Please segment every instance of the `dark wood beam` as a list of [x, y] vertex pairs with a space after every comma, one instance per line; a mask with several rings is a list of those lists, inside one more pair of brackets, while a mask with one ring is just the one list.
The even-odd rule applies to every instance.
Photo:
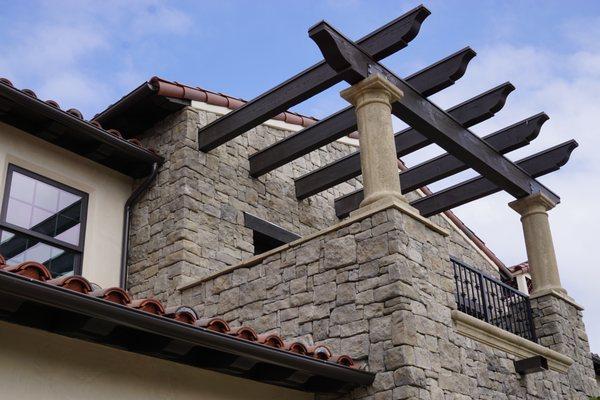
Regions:
[[[348, 107], [340, 111], [250, 156], [249, 160], [250, 166], [250, 176], [258, 177], [306, 154], [338, 139], [356, 130], [356, 119], [353, 107]], [[452, 85], [463, 76], [469, 62], [476, 54], [473, 50], [467, 47], [453, 54], [406, 78], [406, 81], [424, 96], [429, 96], [442, 90]]]
[[262, 219], [250, 214], [244, 212], [244, 226], [276, 240], [283, 243], [287, 243], [291, 242], [300, 238], [300, 236], [279, 226]]
[[354, 84], [375, 73], [381, 74], [402, 92], [403, 96], [391, 106], [395, 115], [443, 148], [515, 197], [521, 198], [533, 193], [542, 192], [554, 202], [560, 202], [559, 197], [495, 150], [484, 141], [464, 127], [454, 118], [427, 99], [422, 96], [412, 87], [375, 60], [357, 45], [325, 22], [321, 22], [309, 30], [309, 35], [319, 47], [327, 63], [342, 75], [349, 84]]
[[[487, 179], [480, 176], [425, 197], [412, 203], [422, 214], [427, 217], [459, 206], [484, 197], [502, 190], [499, 186]], [[578, 145], [576, 141], [571, 140], [562, 144], [546, 150], [521, 160], [515, 163], [521, 168], [533, 177], [539, 177], [558, 170], [567, 163], [572, 152]]]
[[[205, 152], [211, 150], [288, 109], [334, 85], [342, 81], [342, 77], [326, 63], [322, 61], [250, 101], [243, 106], [223, 116], [217, 120], [199, 129], [198, 133], [199, 149]], [[416, 37], [422, 23], [430, 13], [425, 7], [419, 6], [356, 42], [375, 59], [380, 60], [407, 46], [410, 41]]]
[[[361, 175], [360, 150], [302, 176], [295, 180], [296, 197], [301, 200], [355, 177]], [[503, 107], [509, 94], [514, 90], [514, 86], [508, 82], [472, 98], [447, 110], [447, 112], [459, 121], [464, 127], [469, 127], [492, 117]], [[410, 127], [395, 134], [395, 143], [397, 155], [399, 158], [433, 143], [430, 139]]]
[[[466, 165], [451, 155], [446, 153], [408, 169], [400, 173], [401, 191], [405, 193], [415, 190], [433, 182], [440, 180], [467, 169]], [[482, 138], [495, 149], [503, 154], [524, 147], [537, 137], [544, 122], [548, 120], [546, 113], [541, 113]], [[341, 210], [346, 214], [358, 208], [364, 197], [363, 189], [359, 189], [335, 200], [335, 208]]]

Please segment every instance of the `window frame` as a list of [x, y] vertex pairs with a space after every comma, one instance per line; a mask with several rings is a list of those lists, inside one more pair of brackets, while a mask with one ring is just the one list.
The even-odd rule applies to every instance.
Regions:
[[[75, 253], [74, 260], [73, 273], [77, 275], [81, 274], [82, 270], [88, 212], [89, 194], [55, 180], [46, 177], [37, 173], [18, 166], [14, 164], [8, 164], [7, 171], [5, 177], [5, 184], [0, 212], [0, 230], [3, 230], [30, 238], [59, 249]], [[14, 171], [18, 173], [41, 182], [52, 186], [58, 189], [75, 195], [81, 197], [81, 211], [80, 228], [78, 245], [74, 245], [56, 238], [15, 225], [6, 221], [13, 175]]]

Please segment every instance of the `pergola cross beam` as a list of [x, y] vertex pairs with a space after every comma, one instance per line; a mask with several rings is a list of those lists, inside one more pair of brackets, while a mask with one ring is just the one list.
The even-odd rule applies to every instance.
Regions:
[[[235, 110], [199, 129], [198, 133], [199, 149], [204, 152], [209, 151], [249, 130], [288, 109], [342, 81], [342, 76], [323, 61], [314, 65]], [[374, 59], [380, 60], [392, 54], [405, 47], [418, 34], [421, 24], [430, 13], [425, 7], [419, 6], [356, 42]]]
[[327, 63], [349, 83], [354, 84], [375, 73], [381, 74], [391, 83], [403, 92], [403, 96], [391, 106], [393, 114], [397, 116], [463, 162], [515, 197], [521, 198], [534, 193], [542, 193], [556, 203], [560, 201], [559, 197], [541, 184], [516, 165], [507, 159], [437, 106], [419, 94], [415, 89], [375, 60], [360, 47], [324, 21], [309, 29], [309, 35], [319, 47]]
[[[325, 145], [334, 141], [356, 130], [356, 119], [354, 107], [348, 107], [262, 150], [250, 156], [249, 160], [251, 176], [258, 177]], [[476, 54], [473, 50], [467, 47], [407, 77], [407, 81], [424, 96], [430, 96], [452, 85], [463, 76], [469, 62]]]
[[[429, 217], [498, 192], [503, 189], [483, 176], [478, 176], [463, 182], [413, 201], [411, 205], [419, 210], [423, 216]], [[573, 139], [563, 143], [520, 160], [515, 163], [533, 177], [539, 177], [558, 170], [567, 163], [573, 150], [579, 145]], [[352, 193], [335, 201], [335, 210], [337, 218], [343, 218], [359, 207], [360, 200]]]
[[[400, 180], [402, 193], [407, 193], [465, 170], [469, 167], [450, 154], [446, 153], [400, 172]], [[540, 113], [482, 138], [495, 149], [502, 154], [510, 152], [527, 145], [538, 136], [544, 122], [548, 120], [548, 116], [544, 113]], [[353, 210], [357, 208], [364, 197], [363, 190], [359, 189], [335, 200], [336, 209]]]
[[[296, 179], [295, 184], [296, 197], [301, 200], [355, 177], [361, 175], [360, 150], [338, 160], [306, 174]], [[513, 85], [507, 82], [448, 109], [447, 112], [459, 121], [465, 127], [471, 127], [492, 117], [503, 108], [509, 94], [515, 89]], [[429, 145], [433, 142], [413, 128], [407, 128], [395, 134], [396, 156], [401, 157]]]

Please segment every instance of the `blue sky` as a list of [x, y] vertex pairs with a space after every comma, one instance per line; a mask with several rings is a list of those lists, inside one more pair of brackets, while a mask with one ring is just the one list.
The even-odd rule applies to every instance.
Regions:
[[[419, 4], [412, 1], [173, 1], [0, 1], [0, 52], [0, 75], [11, 79], [17, 87], [34, 89], [42, 98], [56, 99], [64, 108], [77, 107], [89, 118], [154, 75], [249, 99], [319, 60], [321, 54], [307, 35], [307, 28], [324, 18], [349, 36], [356, 39]], [[600, 271], [594, 250], [598, 247], [600, 217], [596, 209], [600, 191], [600, 160], [595, 153], [600, 146], [596, 117], [600, 112], [600, 2], [592, 1], [433, 1], [424, 3], [433, 12], [409, 47], [383, 61], [401, 75], [409, 74], [468, 45], [478, 52], [464, 77], [456, 85], [431, 98], [445, 108], [508, 80], [517, 86], [503, 111], [491, 120], [472, 128], [478, 134], [487, 134], [543, 110], [551, 116], [535, 143], [508, 156], [514, 160], [574, 137], [581, 144], [565, 169], [541, 180], [560, 194], [564, 202], [550, 212], [563, 283], [571, 295], [586, 308], [585, 319], [593, 351], [600, 352], [600, 304], [597, 294]], [[507, 205], [511, 196], [498, 194], [455, 210], [509, 266], [526, 259], [519, 218]], [[338, 93], [346, 85], [340, 84], [295, 109], [321, 118], [345, 106]], [[410, 165], [441, 152], [433, 145], [406, 159]], [[468, 172], [431, 186], [435, 190], [472, 175]]]

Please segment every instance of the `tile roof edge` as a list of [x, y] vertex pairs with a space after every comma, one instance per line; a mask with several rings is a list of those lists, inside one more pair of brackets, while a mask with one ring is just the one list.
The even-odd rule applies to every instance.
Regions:
[[[258, 334], [249, 326], [243, 325], [230, 328], [228, 323], [217, 317], [209, 318], [198, 318], [194, 310], [186, 306], [179, 306], [175, 308], [166, 309], [158, 300], [152, 298], [142, 299], [132, 299], [130, 295], [121, 288], [113, 287], [102, 289], [92, 290], [92, 286], [84, 277], [76, 275], [51, 279], [51, 274], [44, 265], [33, 261], [27, 261], [17, 265], [9, 265], [0, 254], [0, 276], [7, 275], [18, 277], [32, 283], [42, 285], [48, 289], [65, 290], [70, 293], [82, 296], [88, 299], [126, 308], [137, 312], [141, 312], [145, 315], [154, 315], [203, 331], [208, 331], [221, 334], [232, 339], [255, 343], [261, 346], [272, 348], [291, 354], [295, 353], [283, 348], [284, 339], [275, 332]], [[353, 360], [347, 355], [331, 354], [325, 359], [308, 354], [306, 357], [332, 365], [356, 369]], [[177, 318], [177, 312], [187, 311], [188, 308], [193, 311], [193, 317], [182, 320]], [[212, 329], [210, 324], [214, 321], [224, 323], [225, 330]], [[276, 341], [282, 343], [281, 347], [271, 345], [266, 339], [276, 335]], [[76, 280], [83, 284], [77, 287], [68, 284], [72, 280]], [[325, 347], [318, 343], [311, 347], [318, 348]], [[112, 296], [109, 294], [117, 294], [117, 296]]]
[[120, 132], [114, 129], [105, 129], [96, 120], [86, 120], [80, 111], [74, 108], [66, 110], [62, 109], [56, 101], [52, 100], [43, 100], [39, 99], [35, 92], [29, 89], [19, 89], [15, 87], [11, 81], [5, 78], [0, 78], [0, 87], [13, 91], [21, 96], [25, 99], [34, 101], [44, 105], [47, 110], [51, 110], [58, 113], [72, 122], [80, 124], [87, 129], [93, 131], [98, 135], [104, 135], [107, 142], [115, 141], [116, 138], [121, 144], [125, 144], [149, 153], [158, 159], [162, 160], [162, 157], [159, 156], [154, 149], [144, 147], [137, 139], [124, 139]]
[[[203, 102], [212, 105], [219, 106], [234, 110], [244, 105], [247, 101], [243, 99], [212, 91], [198, 87], [194, 87], [165, 79], [157, 76], [154, 76], [144, 83], [105, 109], [94, 116], [93, 120], [103, 120], [107, 118], [112, 114], [128, 107], [128, 102], [135, 98], [137, 95], [142, 96], [142, 94], [147, 96], [154, 95], [172, 98]], [[305, 127], [309, 126], [317, 122], [317, 118], [304, 115], [290, 111], [285, 111], [273, 117], [273, 119], [300, 126]]]

